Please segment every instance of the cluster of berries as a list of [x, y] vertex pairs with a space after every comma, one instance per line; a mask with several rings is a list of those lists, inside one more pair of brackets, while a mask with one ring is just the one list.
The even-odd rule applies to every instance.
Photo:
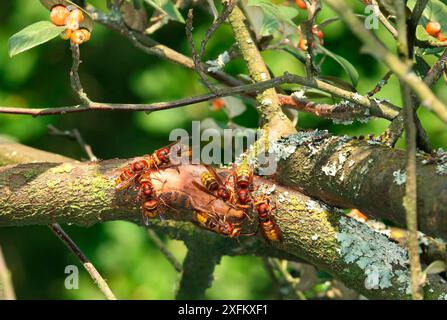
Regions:
[[79, 9], [75, 7], [70, 9], [70, 8], [63, 5], [56, 5], [51, 9], [50, 18], [53, 24], [57, 26], [65, 26], [66, 30], [61, 34], [62, 39], [66, 40], [70, 39], [72, 43], [79, 45], [89, 40], [91, 35], [89, 30], [85, 28], [81, 28], [80, 25], [84, 20], [84, 16], [83, 12]]
[[438, 22], [434, 21], [430, 21], [426, 26], [425, 29], [427, 33], [431, 36], [436, 38], [440, 41], [443, 42], [447, 40], [447, 38], [445, 38], [441, 32], [441, 24]]
[[[323, 45], [324, 43], [324, 39], [323, 41], [324, 36], [323, 32], [319, 29], [317, 27], [313, 27], [312, 30], [313, 35], [317, 37], [319, 39], [320, 45]], [[299, 43], [298, 45], [301, 50], [306, 51], [307, 51], [308, 47], [307, 40], [302, 38], [300, 38]], [[316, 47], [315, 46], [315, 42], [312, 43], [312, 48]]]

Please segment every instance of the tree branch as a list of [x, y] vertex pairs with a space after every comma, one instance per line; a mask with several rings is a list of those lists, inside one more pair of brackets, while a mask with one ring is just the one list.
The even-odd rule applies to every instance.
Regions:
[[[114, 179], [123, 160], [111, 160], [95, 163], [40, 163], [11, 166], [0, 169], [0, 226], [59, 223], [73, 223], [87, 226], [99, 222], [114, 220], [124, 220], [141, 223], [140, 213], [131, 195], [116, 193]], [[394, 266], [392, 270], [386, 270], [383, 275], [386, 279], [391, 276], [392, 285], [377, 289], [368, 289], [364, 286], [365, 280], [369, 278], [363, 269], [340, 253], [340, 248], [348, 244], [342, 238], [360, 228], [361, 233], [355, 243], [371, 246], [371, 250], [389, 255], [389, 250], [400, 251], [399, 247], [367, 227], [356, 223], [334, 211], [292, 189], [276, 186], [275, 190], [269, 195], [277, 207], [275, 214], [284, 237], [284, 242], [267, 245], [258, 237], [240, 237], [239, 241], [204, 232], [210, 237], [220, 238], [222, 242], [222, 252], [226, 255], [253, 254], [265, 256], [286, 256], [288, 260], [303, 259], [330, 273], [369, 298], [390, 298], [401, 299], [408, 298], [404, 289], [408, 286], [408, 282], [400, 282], [398, 275], [408, 274], [408, 264]], [[165, 202], [180, 212], [160, 210], [167, 219], [193, 221], [191, 206], [205, 206], [213, 197], [197, 191], [192, 184], [184, 181], [198, 180], [202, 171], [201, 166], [184, 166], [179, 167], [180, 174], [174, 169], [160, 170], [159, 181], [154, 180], [154, 184]], [[199, 231], [186, 225], [171, 220], [162, 222], [152, 221], [152, 227], [165, 233], [171, 237], [187, 241]], [[242, 221], [244, 229], [256, 228], [237, 210], [229, 210], [225, 204], [218, 200], [213, 202], [216, 212], [224, 212], [231, 221]], [[435, 275], [424, 289], [427, 298], [436, 299], [447, 290], [447, 286]], [[254, 184], [272, 188], [271, 182], [257, 177]], [[369, 146], [381, 151], [381, 160], [386, 153], [395, 153], [389, 149]], [[384, 266], [380, 261], [370, 261], [375, 266]], [[378, 237], [379, 243], [372, 242], [368, 237]], [[173, 193], [180, 195], [178, 198], [172, 197]], [[201, 245], [206, 246], [208, 240]], [[334, 145], [338, 141], [333, 139]]]
[[370, 53], [376, 57], [379, 60], [386, 64], [388, 68], [396, 74], [404, 83], [410, 87], [421, 100], [423, 105], [438, 116], [443, 122], [447, 124], [447, 108], [444, 103], [440, 101], [427, 85], [422, 80], [383, 45], [383, 43], [368, 30], [352, 11], [350, 7], [343, 1], [339, 0], [324, 0], [333, 10], [337, 12], [348, 25], [352, 31], [368, 48]]
[[216, 266], [220, 261], [222, 255], [219, 249], [219, 244], [223, 240], [220, 238], [216, 238], [214, 242], [208, 243], [206, 236], [201, 237], [196, 239], [191, 239], [185, 243], [189, 251], [188, 252], [183, 263], [183, 271], [178, 290], [176, 295], [176, 299], [184, 300], [187, 299], [203, 299], [205, 295], [205, 291], [210, 287], [213, 281], [213, 274]]
[[[369, 216], [390, 220], [401, 225], [406, 225], [405, 211], [402, 203], [405, 193], [405, 179], [401, 176], [405, 171], [406, 156], [405, 151], [390, 149], [381, 145], [377, 140], [361, 141], [346, 136], [342, 137], [329, 136], [322, 140], [313, 143], [312, 140], [323, 133], [314, 130], [313, 132], [302, 132], [291, 136], [278, 146], [280, 152], [287, 152], [283, 156], [284, 160], [280, 163], [278, 178], [283, 184], [302, 190], [307, 194], [333, 205], [349, 208], [356, 208]], [[429, 163], [428, 159], [423, 156], [419, 156], [417, 161], [418, 217], [420, 230], [426, 234], [447, 239], [447, 213], [445, 209], [447, 205], [447, 192], [446, 176], [442, 174], [443, 164]], [[291, 146], [296, 146], [296, 151], [292, 154], [286, 149]]]
[[[241, 9], [236, 6], [231, 12], [228, 19], [231, 26], [240, 51], [244, 60], [247, 65], [250, 77], [256, 82], [261, 82], [271, 79], [269, 71], [246, 25], [246, 19]], [[278, 137], [286, 135], [296, 131], [291, 121], [285, 115], [282, 111], [278, 101], [278, 97], [275, 89], [271, 88], [258, 93], [256, 99], [258, 103], [257, 109], [261, 117], [261, 125], [268, 124]]]
[[2, 249], [0, 246], [0, 300], [15, 300], [16, 298], [13, 285], [12, 283], [12, 279], [11, 274], [6, 264], [6, 262], [3, 255]]
[[114, 294], [109, 287], [107, 283], [94, 266], [85, 255], [81, 250], [57, 223], [49, 224], [49, 227], [53, 232], [69, 249], [80, 261], [83, 265], [86, 270], [97, 285], [107, 300], [117, 300]]
[[[404, 104], [402, 111], [405, 119], [406, 145], [406, 172], [405, 195], [403, 200], [403, 204], [406, 212], [406, 225], [409, 232], [408, 247], [410, 259], [411, 285], [412, 298], [415, 300], [423, 300], [422, 279], [422, 273], [419, 254], [418, 234], [417, 211], [416, 150], [416, 132], [415, 119], [416, 117], [412, 103], [411, 89], [402, 81], [400, 82], [402, 97]], [[406, 14], [406, 5], [403, 0], [399, 0], [394, 3], [397, 13], [398, 35], [398, 45], [400, 58], [405, 65], [412, 69], [413, 63], [410, 57], [410, 51], [412, 54], [413, 48], [408, 40]]]

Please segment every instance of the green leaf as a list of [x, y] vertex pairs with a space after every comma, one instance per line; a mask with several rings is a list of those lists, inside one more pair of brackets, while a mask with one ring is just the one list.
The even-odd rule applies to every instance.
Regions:
[[437, 261], [433, 261], [423, 272], [425, 274], [436, 274], [441, 273], [446, 271], [446, 266], [445, 262], [440, 260], [435, 260]]
[[268, 23], [271, 27], [273, 24], [272, 20], [276, 20], [277, 24], [287, 24], [292, 27], [297, 28], [297, 25], [291, 20], [299, 14], [298, 9], [294, 7], [290, 7], [275, 5], [269, 0], [248, 0], [248, 6], [256, 6], [261, 8], [264, 12], [266, 16], [266, 20], [268, 20], [263, 23]]
[[430, 67], [428, 64], [420, 55], [416, 54], [415, 56], [415, 60], [416, 62], [414, 65], [414, 70], [417, 75], [423, 79], [429, 71]]
[[145, 0], [147, 3], [156, 9], [166, 14], [172, 20], [177, 21], [182, 23], [186, 23], [183, 17], [179, 11], [175, 6], [170, 0]]
[[47, 42], [60, 35], [60, 33], [66, 28], [63, 26], [56, 26], [48, 21], [41, 21], [30, 25], [12, 36], [8, 41], [9, 51], [9, 56], [12, 57], [20, 53]]
[[[416, 30], [416, 38], [422, 41], [437, 42], [441, 42], [436, 38], [431, 36], [425, 31], [425, 27], [429, 21], [436, 21], [440, 23], [441, 27], [441, 33], [445, 36], [447, 36], [447, 8], [446, 1], [434, 0], [430, 0], [427, 5], [422, 15]], [[443, 51], [443, 48], [420, 48], [420, 52], [424, 54], [435, 54]]]
[[318, 78], [322, 80], [333, 84], [347, 91], [356, 92], [358, 91], [349, 83], [339, 78], [332, 76], [322, 76], [321, 74]]
[[441, 25], [442, 32], [446, 32], [447, 30], [447, 7], [445, 4], [438, 0], [432, 0], [430, 1], [429, 1], [423, 13], [422, 18], [424, 18], [428, 20], [429, 21], [422, 21], [425, 22], [432, 21], [436, 21], [440, 23]]
[[325, 54], [333, 59], [342, 66], [342, 67], [348, 75], [350, 78], [352, 84], [355, 88], [357, 86], [359, 78], [359, 74], [355, 68], [349, 61], [342, 57], [330, 51], [324, 47], [317, 44], [318, 48]]
[[294, 57], [298, 60], [303, 64], [305, 65], [306, 63], [306, 59], [303, 53], [301, 52], [295, 51], [289, 48], [284, 46], [285, 47], [281, 47], [282, 50], [288, 53]]

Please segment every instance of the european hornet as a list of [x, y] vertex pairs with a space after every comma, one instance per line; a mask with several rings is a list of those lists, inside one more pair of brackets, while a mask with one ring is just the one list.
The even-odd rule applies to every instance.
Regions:
[[253, 169], [245, 162], [237, 167], [233, 165], [232, 173], [237, 197], [237, 201], [240, 207], [244, 208], [248, 208], [248, 203], [252, 202], [250, 194], [253, 188]]
[[280, 230], [276, 222], [272, 212], [275, 208], [270, 207], [270, 199], [267, 197], [260, 197], [255, 200], [253, 207], [258, 215], [259, 224], [263, 237], [268, 241], [281, 241], [282, 239]]
[[[116, 184], [116, 189], [121, 190], [127, 189], [135, 180], [141, 176], [141, 174], [147, 170], [159, 170], [159, 167], [171, 165], [170, 159], [172, 147], [179, 142], [177, 141], [172, 143], [167, 146], [157, 150], [151, 154], [142, 157], [141, 159], [134, 162], [121, 169], [122, 171], [118, 178], [115, 180]], [[181, 155], [188, 155], [192, 152], [188, 149], [186, 153]]]
[[216, 213], [212, 212], [206, 212], [195, 210], [195, 217], [198, 223], [201, 227], [219, 234], [232, 238], [240, 236], [241, 228], [233, 224], [220, 218]]
[[152, 181], [150, 175], [151, 171], [142, 173], [138, 179], [138, 189], [137, 200], [142, 202], [140, 209], [142, 214], [144, 224], [148, 226], [148, 219], [153, 218], [157, 216], [157, 211], [159, 204], [159, 199], [153, 186]]
[[236, 201], [234, 191], [228, 188], [222, 180], [214, 168], [208, 165], [204, 165], [207, 170], [201, 174], [201, 183], [203, 184], [199, 184], [193, 180], [193, 184], [199, 189], [220, 199], [233, 205]]

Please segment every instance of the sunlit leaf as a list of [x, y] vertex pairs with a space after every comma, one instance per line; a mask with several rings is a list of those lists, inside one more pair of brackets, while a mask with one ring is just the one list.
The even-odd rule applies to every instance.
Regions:
[[440, 260], [435, 260], [437, 261], [433, 261], [424, 271], [425, 274], [437, 274], [446, 271], [446, 266], [445, 262]]
[[336, 77], [330, 76], [326, 76], [320, 75], [319, 78], [320, 79], [333, 84], [339, 87], [348, 91], [355, 92], [357, 92], [357, 90], [349, 83], [343, 80]]
[[183, 17], [179, 11], [175, 6], [170, 0], [145, 0], [147, 3], [156, 9], [164, 13], [172, 20], [177, 21], [182, 23], [186, 23]]
[[39, 45], [47, 42], [60, 35], [60, 33], [66, 28], [63, 26], [56, 26], [48, 21], [41, 21], [28, 26], [11, 37], [8, 42], [9, 52], [9, 56], [12, 57], [20, 53], [35, 47]]
[[292, 19], [298, 15], [299, 13], [298, 9], [294, 7], [289, 7], [278, 5], [276, 5], [269, 0], [248, 0], [248, 8], [253, 7], [258, 7], [262, 9], [263, 15], [262, 20], [262, 24], [260, 28], [260, 34], [263, 36], [271, 35], [281, 27], [284, 29], [286, 25], [294, 30], [298, 27], [297, 26]]
[[357, 86], [359, 78], [359, 75], [356, 69], [349, 61], [342, 57], [334, 53], [322, 46], [317, 45], [319, 46], [317, 47], [325, 54], [333, 59], [343, 67], [341, 68], [343, 68], [350, 78], [352, 84], [355, 88]]

